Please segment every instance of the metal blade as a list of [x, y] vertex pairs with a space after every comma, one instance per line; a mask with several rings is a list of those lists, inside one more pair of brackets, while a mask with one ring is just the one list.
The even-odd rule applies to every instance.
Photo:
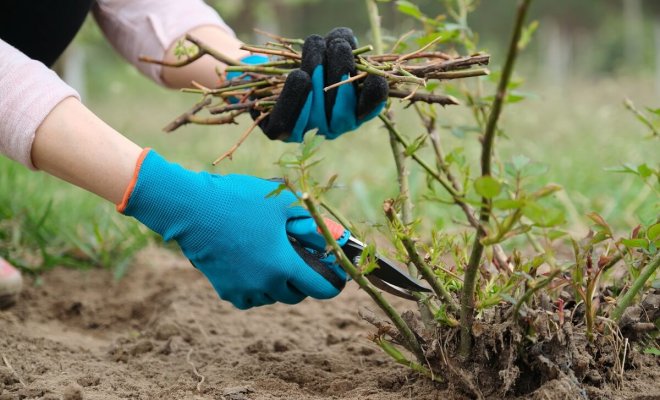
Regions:
[[390, 284], [371, 274], [365, 276], [374, 286], [386, 292], [394, 295], [398, 297], [403, 298], [408, 300], [417, 301], [412, 292], [408, 290], [400, 288], [396, 286]]
[[[408, 273], [398, 268], [395, 263], [377, 254], [377, 262], [379, 267], [374, 269], [367, 277], [369, 278], [372, 275], [384, 283], [392, 287], [409, 291], [424, 292], [431, 292], [430, 288], [409, 275]], [[342, 247], [344, 251], [354, 264], [358, 265], [360, 257], [365, 246], [359, 241], [352, 236], [346, 244]], [[381, 287], [372, 281], [378, 287], [391, 293], [392, 292]]]

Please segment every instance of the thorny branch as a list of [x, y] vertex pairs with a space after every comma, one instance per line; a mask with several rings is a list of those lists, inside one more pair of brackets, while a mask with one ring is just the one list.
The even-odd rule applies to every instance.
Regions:
[[[514, 65], [518, 54], [519, 44], [524, 22], [531, 0], [519, 0], [515, 24], [501, 78], [499, 82], [485, 130], [482, 146], [481, 164], [482, 176], [491, 176], [491, 161], [496, 130], [509, 83], [512, 75]], [[461, 327], [460, 350], [461, 355], [466, 358], [471, 354], [472, 344], [472, 327], [474, 319], [475, 289], [477, 282], [477, 275], [481, 261], [484, 247], [481, 241], [485, 234], [483, 230], [478, 230], [475, 236], [471, 253], [465, 273], [461, 304]], [[480, 221], [484, 226], [490, 219], [490, 200], [483, 197], [480, 212]]]

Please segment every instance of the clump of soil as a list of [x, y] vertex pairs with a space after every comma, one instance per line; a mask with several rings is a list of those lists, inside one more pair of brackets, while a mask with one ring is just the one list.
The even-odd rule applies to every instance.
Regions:
[[[467, 361], [458, 356], [460, 328], [434, 327], [427, 329], [411, 310], [402, 315], [422, 344], [426, 356], [425, 365], [437, 375], [444, 377], [445, 385], [474, 398], [591, 399], [628, 398], [638, 390], [643, 391], [640, 398], [660, 398], [660, 388], [656, 380], [660, 375], [660, 358], [641, 354], [639, 350], [647, 346], [658, 346], [648, 333], [656, 332], [655, 323], [660, 315], [660, 293], [648, 293], [642, 303], [627, 309], [618, 327], [610, 321], [599, 326], [601, 333], [596, 334], [593, 341], [588, 340], [584, 322], [584, 307], [580, 304], [565, 309], [562, 321], [551, 308], [525, 309], [520, 321], [513, 321], [513, 306], [505, 305], [484, 311], [473, 327], [473, 349], [471, 357]], [[363, 313], [363, 317], [398, 342], [403, 343], [390, 324]], [[648, 385], [632, 378], [636, 373], [653, 378]]]
[[[578, 395], [593, 398], [660, 398], [658, 360], [652, 357], [628, 356], [622, 381], [612, 381], [599, 365], [607, 362], [607, 352], [592, 353], [574, 325], [568, 324], [557, 334], [538, 341], [536, 347], [521, 347], [522, 336], [492, 315], [477, 334], [478, 354], [468, 372], [452, 355], [455, 339], [451, 331], [441, 332], [429, 345], [431, 356], [453, 360], [454, 372], [448, 370], [445, 384], [435, 384], [396, 364], [367, 338], [373, 330], [355, 311], [362, 305], [371, 306], [370, 299], [352, 284], [337, 298], [329, 301], [307, 300], [297, 306], [277, 305], [242, 312], [219, 300], [208, 282], [185, 259], [162, 250], [149, 249], [141, 253], [127, 277], [117, 283], [108, 271], [56, 269], [45, 274], [41, 286], [29, 281], [18, 305], [0, 313], [0, 400], [29, 399], [209, 399], [232, 400], [261, 399], [468, 399], [476, 396], [465, 383], [467, 376], [486, 398], [575, 398], [574, 386], [588, 389]], [[413, 308], [415, 304], [393, 300], [399, 308]], [[553, 351], [567, 345], [575, 353]], [[611, 360], [621, 355], [613, 346]], [[544, 364], [538, 355], [542, 355], [550, 361]]]

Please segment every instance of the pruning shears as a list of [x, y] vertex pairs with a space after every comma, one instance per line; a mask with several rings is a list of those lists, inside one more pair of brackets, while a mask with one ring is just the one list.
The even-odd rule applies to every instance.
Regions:
[[[327, 255], [326, 242], [319, 228], [312, 218], [301, 218], [288, 221], [286, 226], [290, 241], [300, 256], [317, 272], [339, 289], [343, 289], [345, 282], [324, 263], [319, 260]], [[384, 291], [402, 298], [416, 301], [413, 292], [431, 292], [430, 288], [417, 280], [401, 269], [391, 260], [376, 254], [377, 267], [364, 276], [375, 286]], [[351, 262], [357, 267], [366, 245], [353, 236], [350, 231], [337, 222], [326, 218], [325, 222], [333, 236]]]

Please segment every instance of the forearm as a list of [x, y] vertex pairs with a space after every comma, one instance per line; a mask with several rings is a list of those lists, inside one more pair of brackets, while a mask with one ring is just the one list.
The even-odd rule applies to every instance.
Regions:
[[98, 195], [103, 198], [116, 204], [121, 202], [124, 193], [132, 178], [137, 160], [142, 150], [139, 146], [129, 140], [113, 129], [97, 117], [75, 98], [70, 97], [59, 103], [48, 115], [37, 130], [31, 152], [32, 162], [39, 169]]
[[[212, 87], [218, 84], [219, 80], [216, 70], [224, 71], [225, 65], [208, 55], [206, 55], [186, 66], [177, 68], [169, 67], [163, 67], [162, 72], [162, 79], [168, 86], [176, 88], [190, 87], [193, 80], [208, 87]], [[203, 26], [187, 32], [212, 48], [234, 59], [241, 59], [250, 53], [240, 49], [242, 42], [219, 27], [215, 26]], [[177, 44], [175, 41], [166, 52], [165, 60], [171, 62], [178, 61], [175, 51]]]

